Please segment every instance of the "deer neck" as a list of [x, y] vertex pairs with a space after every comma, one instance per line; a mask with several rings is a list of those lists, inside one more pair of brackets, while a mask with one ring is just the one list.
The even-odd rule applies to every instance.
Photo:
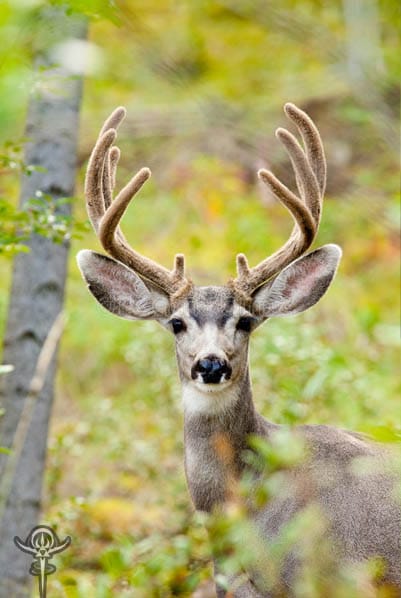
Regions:
[[244, 467], [242, 453], [247, 447], [247, 439], [250, 434], [261, 433], [261, 418], [256, 412], [253, 401], [248, 366], [243, 376], [224, 390], [206, 393], [191, 386], [183, 386], [185, 449], [185, 466], [188, 485], [192, 498], [197, 509], [209, 511], [217, 504], [223, 502], [227, 497], [228, 488], [233, 479], [239, 477]]

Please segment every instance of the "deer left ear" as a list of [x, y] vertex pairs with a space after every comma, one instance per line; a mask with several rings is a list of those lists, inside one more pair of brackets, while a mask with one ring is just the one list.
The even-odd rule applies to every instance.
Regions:
[[156, 289], [151, 283], [146, 283], [131, 269], [119, 262], [106, 256], [90, 250], [83, 250], [78, 253], [77, 259], [83, 278], [87, 282], [89, 290], [101, 305], [110, 312], [120, 317], [131, 320], [140, 319], [159, 319], [167, 316], [170, 309], [169, 297], [161, 291]]
[[265, 318], [279, 316], [293, 315], [301, 312], [313, 306], [325, 293], [334, 278], [342, 253], [341, 248], [333, 244], [328, 244], [296, 260], [287, 266], [272, 282], [268, 282], [255, 292], [252, 307], [252, 311], [257, 315]]

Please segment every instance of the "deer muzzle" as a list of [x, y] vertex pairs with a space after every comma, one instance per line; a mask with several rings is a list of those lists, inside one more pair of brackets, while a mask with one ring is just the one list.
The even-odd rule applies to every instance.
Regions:
[[227, 381], [231, 378], [232, 369], [229, 363], [225, 360], [215, 355], [209, 355], [203, 358], [202, 358], [195, 362], [191, 369], [191, 376], [193, 380], [202, 380], [203, 383], [208, 384], [218, 384], [225, 381]]

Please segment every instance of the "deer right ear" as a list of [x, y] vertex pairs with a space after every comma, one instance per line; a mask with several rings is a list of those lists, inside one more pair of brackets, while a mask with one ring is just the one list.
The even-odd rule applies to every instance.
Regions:
[[170, 306], [168, 296], [162, 291], [149, 286], [134, 272], [124, 265], [104, 255], [88, 250], [81, 250], [77, 256], [77, 262], [82, 275], [87, 284], [90, 291], [99, 303], [110, 312], [125, 319], [155, 319], [167, 315]]
[[255, 313], [265, 318], [292, 315], [302, 312], [311, 307], [323, 296], [332, 281], [342, 254], [341, 250], [337, 245], [328, 244], [296, 260], [289, 265], [272, 281], [267, 283], [258, 289], [255, 294], [252, 308]]

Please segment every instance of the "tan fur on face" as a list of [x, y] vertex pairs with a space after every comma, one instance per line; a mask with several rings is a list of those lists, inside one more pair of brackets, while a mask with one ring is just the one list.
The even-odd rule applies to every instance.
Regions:
[[[210, 304], [208, 312], [208, 319], [204, 322], [196, 317], [196, 306], [187, 302], [172, 314], [169, 320], [180, 319], [185, 323], [186, 330], [176, 336], [176, 353], [179, 373], [183, 386], [183, 394], [184, 408], [192, 411], [206, 413], [215, 413], [225, 409], [227, 405], [235, 401], [236, 396], [231, 387], [243, 375], [248, 363], [248, 346], [249, 334], [243, 332], [236, 329], [236, 325], [240, 317], [251, 314], [234, 302], [229, 317], [224, 310], [224, 301], [219, 301], [219, 296], [216, 289], [216, 301]], [[222, 379], [221, 384], [205, 384], [200, 380], [193, 380], [191, 376], [191, 369], [195, 363], [211, 354], [227, 362], [232, 369], [230, 380]], [[223, 325], [223, 318], [227, 318]], [[164, 325], [169, 326], [168, 321]]]

